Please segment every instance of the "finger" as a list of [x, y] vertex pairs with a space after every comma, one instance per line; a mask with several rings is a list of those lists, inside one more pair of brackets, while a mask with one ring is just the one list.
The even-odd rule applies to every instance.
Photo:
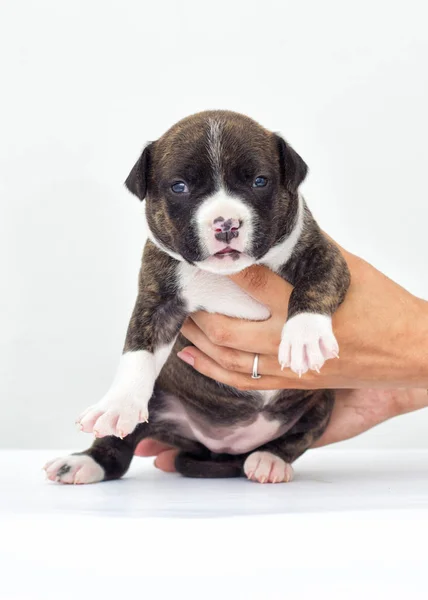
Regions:
[[160, 453], [157, 457], [154, 463], [156, 467], [163, 471], [168, 472], [176, 472], [175, 465], [175, 460], [177, 455], [179, 451], [175, 449], [170, 449]]
[[157, 441], [152, 439], [145, 439], [140, 442], [137, 446], [134, 453], [135, 456], [148, 457], [156, 456], [161, 453], [171, 449], [171, 446]]
[[201, 311], [196, 313], [192, 314], [191, 319], [204, 333], [211, 342], [216, 345], [254, 353], [265, 354], [275, 354], [280, 342], [280, 332], [279, 327], [277, 334], [267, 335], [266, 332], [269, 325], [269, 320], [264, 322], [251, 321], [236, 319], [221, 315]]
[[257, 390], [288, 389], [309, 389], [320, 386], [315, 384], [313, 376], [309, 373], [301, 378], [289, 377], [263, 376], [259, 379], [252, 379], [251, 375], [252, 369], [249, 374], [230, 371], [222, 367], [196, 347], [191, 346], [186, 348], [176, 355], [190, 365], [202, 374], [221, 383], [231, 386], [243, 391]]
[[[238, 350], [224, 347], [213, 344], [198, 326], [190, 321], [183, 326], [182, 331], [186, 338], [207, 356], [212, 359], [222, 367], [227, 370], [247, 374], [252, 374], [255, 353], [245, 352]], [[263, 355], [258, 353], [259, 357], [258, 372], [264, 375], [285, 376], [282, 372], [276, 356]]]
[[292, 291], [292, 286], [279, 276], [274, 273], [268, 268], [256, 265], [230, 276], [232, 280], [254, 298], [260, 302], [270, 307], [276, 304], [287, 307], [289, 298]]

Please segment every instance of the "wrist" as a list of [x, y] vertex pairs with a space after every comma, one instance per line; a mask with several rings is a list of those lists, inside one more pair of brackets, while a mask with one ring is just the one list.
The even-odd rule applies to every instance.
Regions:
[[392, 395], [392, 416], [397, 416], [418, 410], [428, 407], [428, 392], [426, 388], [420, 388], [416, 389], [401, 389], [393, 390]]
[[409, 324], [407, 332], [407, 353], [406, 357], [407, 379], [405, 383], [406, 387], [418, 387], [428, 389], [428, 302], [420, 299], [416, 299], [414, 312], [409, 319]]

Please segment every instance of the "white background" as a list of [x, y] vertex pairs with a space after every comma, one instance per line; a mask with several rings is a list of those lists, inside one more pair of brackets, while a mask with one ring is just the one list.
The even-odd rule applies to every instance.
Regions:
[[[16, 0], [0, 4], [0, 404], [0, 444], [7, 447], [83, 447], [88, 440], [73, 428], [76, 415], [105, 392], [115, 370], [136, 291], [136, 279], [144, 237], [140, 205], [123, 189], [123, 182], [145, 142], [156, 138], [180, 117], [208, 108], [226, 108], [246, 113], [271, 129], [281, 131], [308, 163], [312, 171], [303, 191], [320, 225], [348, 249], [363, 256], [414, 293], [428, 299], [426, 233], [428, 186], [426, 177], [428, 125], [427, 10], [425, 1], [262, 1], [100, 1]], [[428, 413], [416, 413], [384, 425], [348, 444], [357, 447], [428, 446]]]

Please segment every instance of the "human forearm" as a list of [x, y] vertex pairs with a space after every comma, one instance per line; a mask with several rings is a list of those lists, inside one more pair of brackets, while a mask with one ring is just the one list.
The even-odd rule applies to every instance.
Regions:
[[[343, 251], [351, 272], [351, 284], [345, 300], [333, 317], [333, 328], [340, 345], [340, 359], [327, 360], [320, 373], [308, 372], [300, 378], [288, 369], [281, 370], [277, 358], [277, 350], [285, 314], [284, 305], [292, 290], [290, 285], [266, 269], [254, 269], [233, 278], [251, 295], [269, 306], [272, 315], [269, 320], [261, 323], [242, 321], [221, 316], [198, 313], [183, 327], [183, 334], [196, 346], [186, 348], [182, 357], [204, 374], [224, 383], [244, 389], [318, 388], [349, 389], [359, 388], [428, 387], [428, 303], [415, 297], [363, 260]], [[256, 353], [260, 355], [258, 368], [263, 377], [258, 380], [251, 379], [252, 363]]]

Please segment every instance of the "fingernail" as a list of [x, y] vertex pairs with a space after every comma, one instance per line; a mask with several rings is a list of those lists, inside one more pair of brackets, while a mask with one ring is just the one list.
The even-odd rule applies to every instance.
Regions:
[[177, 356], [182, 360], [188, 364], [192, 366], [194, 366], [195, 362], [195, 358], [189, 353], [185, 351], [181, 351], [177, 353]]

